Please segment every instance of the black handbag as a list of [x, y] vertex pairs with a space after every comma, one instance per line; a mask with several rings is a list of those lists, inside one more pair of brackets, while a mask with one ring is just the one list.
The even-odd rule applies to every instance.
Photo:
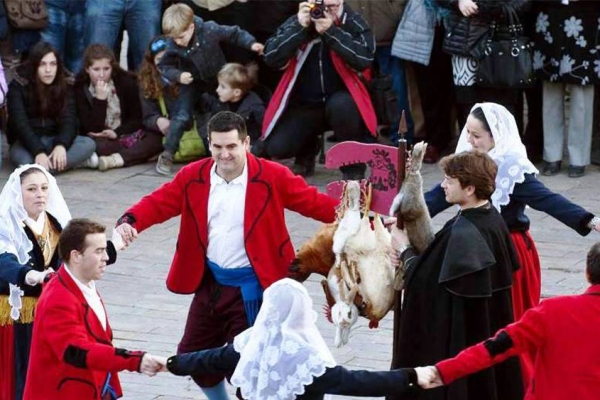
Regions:
[[492, 33], [487, 41], [484, 53], [485, 55], [479, 62], [479, 67], [476, 76], [476, 84], [481, 87], [498, 88], [526, 88], [532, 86], [535, 80], [532, 59], [532, 47], [528, 38], [523, 35], [523, 28], [516, 12], [511, 6], [503, 6], [504, 10], [508, 20], [510, 37], [506, 39], [498, 39], [497, 35], [498, 27], [496, 22], [492, 23]]
[[376, 67], [372, 69], [374, 75], [370, 80], [366, 80], [362, 74], [359, 74], [359, 78], [368, 90], [376, 116], [378, 125], [391, 125], [400, 119], [398, 108], [398, 99], [393, 87], [393, 76], [380, 73]]

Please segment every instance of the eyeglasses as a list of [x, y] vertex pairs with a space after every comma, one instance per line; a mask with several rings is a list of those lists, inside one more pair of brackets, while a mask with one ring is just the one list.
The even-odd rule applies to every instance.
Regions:
[[151, 43], [150, 48], [151, 52], [155, 53], [165, 49], [167, 44], [166, 40], [162, 39], [159, 39]]

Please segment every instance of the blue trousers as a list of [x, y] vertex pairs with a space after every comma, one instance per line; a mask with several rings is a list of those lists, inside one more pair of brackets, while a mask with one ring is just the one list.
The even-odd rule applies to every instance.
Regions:
[[47, 42], [57, 49], [67, 69], [74, 74], [80, 73], [82, 66], [82, 59], [85, 48], [84, 43], [85, 12], [83, 11], [72, 13], [47, 4], [48, 16], [48, 25], [41, 33], [42, 40]]

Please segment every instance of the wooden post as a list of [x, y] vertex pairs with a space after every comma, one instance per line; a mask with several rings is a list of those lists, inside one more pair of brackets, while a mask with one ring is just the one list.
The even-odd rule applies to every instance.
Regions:
[[[397, 155], [398, 159], [397, 184], [397, 189], [399, 193], [402, 185], [405, 178], [406, 170], [406, 160], [407, 142], [405, 136], [408, 130], [406, 120], [405, 112], [403, 109], [399, 123], [398, 131], [400, 138], [398, 144], [398, 151]], [[397, 219], [397, 227], [403, 230], [403, 221], [399, 217], [399, 215], [396, 215]]]

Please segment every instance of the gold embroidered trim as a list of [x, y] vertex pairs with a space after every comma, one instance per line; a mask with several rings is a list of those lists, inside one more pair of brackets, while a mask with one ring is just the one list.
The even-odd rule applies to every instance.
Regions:
[[[20, 317], [16, 322], [23, 323], [32, 323], [34, 319], [34, 314], [37, 303], [38, 298], [29, 296], [23, 296], [22, 299], [22, 307], [20, 311]], [[11, 308], [9, 304], [7, 295], [0, 295], [0, 326], [12, 325], [14, 321], [10, 316]]]

